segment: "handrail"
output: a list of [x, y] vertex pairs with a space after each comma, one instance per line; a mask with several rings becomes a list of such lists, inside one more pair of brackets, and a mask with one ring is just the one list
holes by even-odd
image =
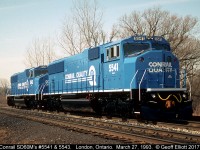
[[40, 91], [39, 86], [40, 88], [39, 84], [35, 91], [35, 99], [36, 101], [36, 96], [37, 94], [36, 95], [37, 91]]
[[41, 91], [41, 101], [42, 99], [44, 89], [48, 83], [48, 79], [47, 81], [46, 79], [45, 84], [43, 84], [43, 87]]
[[140, 86], [146, 73], [146, 68], [145, 70], [139, 84], [139, 101], [141, 101], [141, 93]]
[[43, 83], [40, 87], [40, 89], [38, 91], [38, 101], [39, 99], [40, 91], [41, 91], [44, 85]]
[[130, 99], [132, 99], [132, 90], [131, 89], [132, 83], [138, 72], [138, 70], [137, 70], [132, 79], [130, 83]]
[[[175, 75], [174, 79], [175, 85], [175, 89], [177, 86], [176, 79], [177, 73], [177, 69], [173, 70], [175, 71]], [[180, 78], [180, 77], [179, 76], [179, 78]], [[179, 82], [180, 84], [180, 81]]]
[[179, 80], [183, 82], [180, 82], [181, 86], [182, 87], [186, 87], [187, 85], [187, 78], [186, 71], [187, 70], [183, 69], [180, 71], [182, 78], [180, 76], [181, 79]]
[[188, 82], [190, 88], [189, 93], [190, 101], [191, 99], [191, 93], [192, 89], [190, 81], [188, 77], [185, 78], [189, 81]]
[[[192, 97], [191, 95], [192, 91], [192, 87], [189, 79], [186, 74], [186, 70], [185, 69], [181, 69], [184, 70], [180, 73], [182, 74], [183, 74], [183, 78], [185, 87], [187, 88], [187, 81], [189, 85], [189, 97], [190, 101]], [[182, 85], [181, 85], [182, 87], [184, 86]], [[182, 72], [183, 72], [184, 73], [182, 73]]]

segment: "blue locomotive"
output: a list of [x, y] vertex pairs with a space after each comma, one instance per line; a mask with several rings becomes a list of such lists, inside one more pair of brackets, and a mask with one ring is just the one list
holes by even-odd
[[37, 99], [36, 97], [39, 93], [40, 90], [38, 85], [40, 85], [41, 81], [41, 76], [47, 73], [48, 72], [47, 67], [48, 66], [39, 66], [39, 67], [27, 69], [22, 72], [17, 73], [11, 76], [11, 95], [7, 95], [7, 101], [8, 105], [13, 106], [20, 106], [31, 107], [37, 104], [35, 100]]
[[11, 77], [11, 95], [7, 96], [8, 105], [25, 105], [32, 108], [39, 107], [43, 107], [52, 110], [82, 108], [80, 109], [90, 108], [97, 113], [118, 114], [124, 115], [133, 114], [139, 114], [144, 118], [152, 119], [159, 118], [188, 118], [192, 116], [192, 103], [191, 96], [186, 87], [186, 76], [185, 72], [179, 69], [179, 61], [172, 53], [169, 43], [162, 37], [156, 36], [149, 38], [145, 36], [133, 36], [119, 41], [111, 42], [92, 48], [85, 49], [82, 53], [72, 56], [60, 59], [51, 63], [47, 67], [41, 66], [36, 68], [28, 69], [21, 73], [16, 74]]

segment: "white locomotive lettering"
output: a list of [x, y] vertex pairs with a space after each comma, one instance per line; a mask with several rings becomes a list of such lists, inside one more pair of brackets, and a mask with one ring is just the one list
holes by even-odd
[[155, 73], [164, 72], [172, 72], [172, 67], [171, 62], [149, 62], [149, 67], [151, 67], [147, 70], [151, 73]]
[[65, 77], [65, 79], [71, 79], [75, 78], [75, 74], [73, 73], [69, 73], [71, 74], [66, 74]]
[[79, 72], [66, 74], [65, 77], [65, 83], [68, 83], [81, 82], [89, 81], [90, 86], [95, 86], [97, 85], [96, 80], [96, 71], [94, 66], [92, 66], [94, 65], [90, 66], [89, 71], [85, 70]]
[[159, 68], [151, 68], [147, 71], [152, 72], [158, 72], [156, 73], [160, 72], [163, 72], [163, 69]]
[[109, 64], [109, 72], [112, 72], [110, 73], [115, 74], [118, 70], [118, 63], [113, 63], [115, 64]]
[[149, 62], [149, 66], [152, 67], [172, 67], [171, 62]]
[[30, 85], [33, 85], [33, 80], [30, 80]]
[[18, 89], [27, 89], [28, 92], [29, 84], [28, 79], [26, 82], [18, 83]]
[[77, 72], [76, 74], [76, 78], [85, 77], [86, 77], [88, 73], [87, 74], [87, 70], [83, 70], [85, 71]]

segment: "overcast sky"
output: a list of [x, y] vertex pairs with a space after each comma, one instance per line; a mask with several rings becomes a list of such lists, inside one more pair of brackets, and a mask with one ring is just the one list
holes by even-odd
[[[70, 14], [72, 6], [72, 0], [0, 0], [0, 78], [5, 78], [9, 80], [10, 76], [17, 72], [21, 72], [25, 69], [24, 60], [26, 49], [30, 45], [34, 38], [39, 38], [50, 37], [54, 38], [61, 33], [61, 28], [64, 18]], [[104, 22], [104, 28], [106, 31], [110, 31], [112, 26], [122, 15], [127, 14], [135, 10], [142, 11], [151, 7], [155, 6], [159, 6], [163, 10], [169, 11], [173, 14], [181, 16], [190, 15], [194, 17], [200, 18], [200, 0], [97, 0], [99, 4], [103, 9], [104, 13], [103, 24]]]

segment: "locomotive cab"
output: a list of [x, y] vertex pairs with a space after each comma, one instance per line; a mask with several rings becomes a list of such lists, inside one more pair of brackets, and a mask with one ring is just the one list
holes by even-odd
[[124, 43], [124, 51], [125, 61], [130, 62], [125, 64], [125, 75], [132, 67], [133, 73], [127, 79], [127, 84], [130, 83], [130, 99], [132, 99], [134, 103], [134, 111], [140, 113], [143, 118], [154, 119], [161, 118], [165, 117], [166, 118], [174, 119], [178, 117], [181, 118], [189, 118], [192, 114], [192, 110], [191, 99], [188, 94], [185, 84], [184, 87], [180, 87], [180, 82], [186, 83], [186, 78], [182, 78], [179, 76], [186, 77], [186, 76], [179, 68], [179, 64], [178, 60], [172, 53], [169, 45], [167, 41], [161, 37], [153, 37], [149, 39], [143, 37], [134, 42]]
[[36, 106], [37, 96], [40, 89], [39, 88], [39, 78], [43, 75], [47, 73], [47, 67], [45, 66], [39, 66], [39, 67], [27, 69], [22, 72], [15, 74], [11, 77], [11, 91], [10, 95], [7, 95], [7, 102], [9, 106], [26, 107], [27, 107], [31, 108]]

